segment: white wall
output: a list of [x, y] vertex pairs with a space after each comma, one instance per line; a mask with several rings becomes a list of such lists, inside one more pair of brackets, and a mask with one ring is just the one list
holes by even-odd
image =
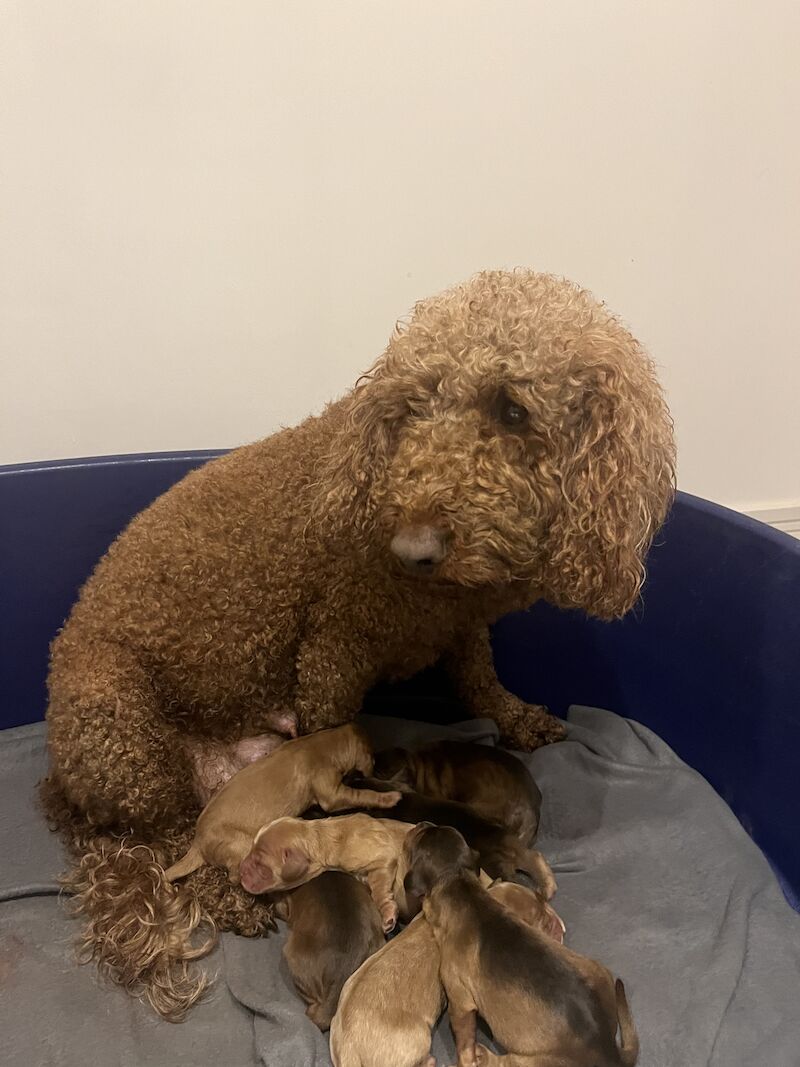
[[800, 501], [798, 340], [800, 147], [799, 6], [795, 0], [760, 1], [418, 0], [233, 0], [3, 0], [0, 10], [0, 317], [0, 462], [113, 452], [236, 445], [300, 418], [346, 387], [381, 351], [393, 323], [415, 300], [484, 267], [523, 264], [566, 274], [589, 286], [627, 319], [660, 361], [678, 428], [681, 487], [738, 507]]

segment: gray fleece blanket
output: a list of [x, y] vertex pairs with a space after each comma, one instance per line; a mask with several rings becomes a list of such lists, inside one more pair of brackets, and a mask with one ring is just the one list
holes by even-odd
[[[567, 741], [524, 757], [545, 794], [539, 846], [552, 862], [560, 887], [555, 903], [567, 926], [567, 942], [578, 951], [596, 957], [625, 980], [642, 1043], [641, 1067], [798, 1067], [800, 1063], [800, 917], [788, 907], [765, 859], [712, 788], [645, 727], [606, 712], [574, 707]], [[34, 805], [34, 785], [46, 767], [42, 725], [0, 733], [0, 1062], [7, 1067], [181, 1067], [322, 1067], [330, 1064], [326, 1039], [306, 1020], [281, 958], [282, 933], [259, 941], [225, 935], [208, 964], [219, 976], [213, 992], [181, 1025], [166, 1024], [118, 989], [102, 984], [91, 967], [77, 967], [71, 949], [76, 924], [63, 915], [55, 879], [63, 863], [58, 840], [48, 832]], [[378, 745], [453, 736], [495, 744], [495, 726], [481, 719], [451, 728], [365, 717], [364, 723]], [[434, 1036], [434, 1052], [441, 1065], [455, 1061], [445, 1018]]]

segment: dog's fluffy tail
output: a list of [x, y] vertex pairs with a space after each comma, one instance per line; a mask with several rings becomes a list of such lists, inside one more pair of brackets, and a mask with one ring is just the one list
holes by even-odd
[[620, 978], [615, 981], [615, 990], [617, 1009], [617, 1016], [620, 1032], [621, 1044], [618, 1050], [620, 1067], [634, 1067], [638, 1059], [640, 1049], [638, 1036], [626, 996], [624, 984]]
[[95, 961], [101, 973], [136, 997], [146, 1001], [166, 1020], [179, 1022], [209, 986], [209, 976], [195, 970], [192, 963], [210, 952], [217, 940], [215, 924], [204, 915], [195, 893], [187, 887], [170, 884], [152, 848], [129, 839], [104, 836], [91, 838], [79, 862], [62, 880], [63, 889], [71, 895], [70, 910], [87, 921], [77, 949], [82, 962]]

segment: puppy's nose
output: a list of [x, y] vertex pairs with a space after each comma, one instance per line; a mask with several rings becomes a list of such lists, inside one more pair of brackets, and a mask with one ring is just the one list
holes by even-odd
[[447, 536], [445, 532], [431, 525], [402, 526], [391, 540], [390, 549], [410, 572], [422, 575], [432, 573], [438, 564], [444, 560], [447, 550]]

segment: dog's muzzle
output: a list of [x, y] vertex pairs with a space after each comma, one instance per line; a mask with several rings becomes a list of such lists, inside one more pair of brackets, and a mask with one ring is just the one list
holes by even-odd
[[422, 576], [432, 574], [447, 555], [447, 545], [448, 537], [446, 532], [430, 525], [401, 526], [390, 543], [390, 550], [402, 563], [409, 572]]

